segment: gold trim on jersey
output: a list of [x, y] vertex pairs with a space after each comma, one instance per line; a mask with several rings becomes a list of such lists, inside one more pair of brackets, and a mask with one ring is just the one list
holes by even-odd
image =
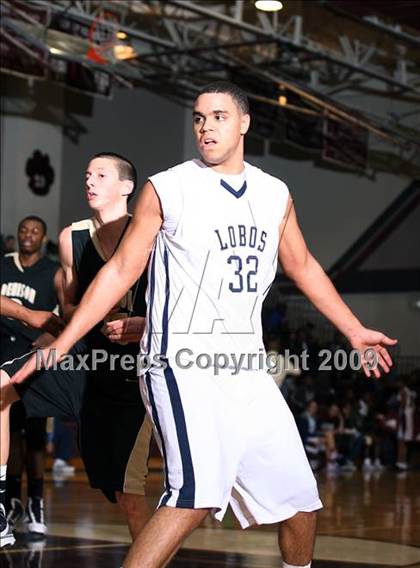
[[104, 262], [108, 260], [101, 246], [100, 241], [97, 234], [97, 230], [95, 226], [93, 218], [89, 218], [78, 222], [72, 223], [72, 231], [75, 230], [75, 231], [88, 230], [93, 243], [96, 250], [99, 255]]
[[21, 264], [19, 257], [19, 253], [17, 252], [13, 252], [3, 255], [6, 257], [14, 258], [13, 259], [14, 263], [19, 271], [24, 273], [24, 269], [22, 265]]

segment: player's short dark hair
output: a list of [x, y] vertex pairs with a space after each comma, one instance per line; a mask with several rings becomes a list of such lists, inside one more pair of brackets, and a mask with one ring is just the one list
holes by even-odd
[[250, 114], [249, 102], [248, 98], [246, 94], [240, 87], [235, 84], [228, 81], [218, 80], [220, 81], [215, 81], [203, 87], [198, 94], [196, 99], [200, 96], [204, 94], [211, 93], [216, 93], [229, 94], [240, 109], [243, 114]]
[[41, 218], [39, 216], [33, 215], [28, 215], [21, 220], [18, 225], [18, 231], [24, 222], [28, 220], [32, 220], [37, 222], [41, 224], [43, 229], [43, 234], [46, 235], [47, 233], [47, 225], [45, 221]]
[[133, 182], [133, 188], [132, 192], [128, 196], [127, 202], [133, 197], [137, 187], [137, 171], [134, 165], [130, 160], [123, 156], [114, 152], [100, 152], [92, 157], [91, 160], [98, 158], [105, 158], [110, 159], [114, 161], [119, 175], [119, 180], [128, 180]]

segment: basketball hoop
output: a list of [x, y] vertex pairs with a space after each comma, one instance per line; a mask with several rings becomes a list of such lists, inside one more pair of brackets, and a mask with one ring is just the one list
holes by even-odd
[[101, 10], [93, 21], [88, 31], [88, 37], [89, 47], [86, 56], [89, 60], [99, 64], [104, 64], [115, 61], [114, 48], [118, 41], [115, 27], [109, 25], [110, 23], [118, 26], [119, 22], [118, 18], [115, 14]]

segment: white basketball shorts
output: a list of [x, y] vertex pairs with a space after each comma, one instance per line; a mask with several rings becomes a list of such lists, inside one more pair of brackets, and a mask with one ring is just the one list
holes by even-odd
[[164, 369], [152, 369], [139, 379], [145, 405], [152, 419], [165, 464], [165, 490], [158, 505], [185, 508], [209, 508], [217, 520], [222, 520], [229, 503], [243, 528], [256, 524], [274, 523], [291, 517], [300, 511], [314, 511], [322, 507], [314, 477], [309, 465], [293, 416], [273, 379], [265, 371], [244, 371], [234, 377], [227, 368], [216, 377], [211, 370], [168, 368]]

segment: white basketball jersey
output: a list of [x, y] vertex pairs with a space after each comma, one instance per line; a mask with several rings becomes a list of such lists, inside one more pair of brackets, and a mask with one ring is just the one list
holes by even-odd
[[153, 356], [160, 354], [171, 362], [181, 352], [195, 357], [200, 354], [257, 354], [263, 352], [261, 314], [262, 304], [276, 273], [279, 238], [279, 227], [286, 211], [288, 191], [284, 183], [259, 169], [245, 163], [244, 184], [240, 187], [232, 187], [222, 176], [198, 160], [191, 160], [154, 175], [150, 179], [160, 199], [164, 220], [149, 263], [148, 306], [147, 329], [142, 342], [142, 352]]

